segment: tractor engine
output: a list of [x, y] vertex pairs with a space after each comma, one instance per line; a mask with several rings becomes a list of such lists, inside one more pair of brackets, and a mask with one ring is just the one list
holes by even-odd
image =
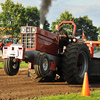
[[[26, 55], [28, 59], [34, 59], [34, 56], [37, 55], [37, 53], [42, 52], [43, 52], [53, 55], [57, 56], [58, 51], [58, 47], [59, 41], [57, 40], [59, 40], [57, 35], [44, 30], [37, 27], [29, 26], [25, 27], [21, 27], [21, 34], [22, 40], [21, 38], [23, 46], [26, 48], [25, 57]], [[33, 51], [34, 49], [34, 53]]]

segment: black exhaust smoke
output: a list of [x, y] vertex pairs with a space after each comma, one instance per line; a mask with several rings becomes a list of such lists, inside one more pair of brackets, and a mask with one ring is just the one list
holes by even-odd
[[40, 0], [42, 1], [40, 7], [41, 5], [40, 10], [40, 28], [44, 29], [43, 28], [44, 22], [45, 22], [46, 16], [49, 11], [49, 7], [52, 5], [52, 1], [54, 0]]

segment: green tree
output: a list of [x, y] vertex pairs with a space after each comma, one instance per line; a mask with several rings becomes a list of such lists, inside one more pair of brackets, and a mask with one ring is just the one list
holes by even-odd
[[[23, 8], [25, 7], [21, 5], [23, 4], [16, 3], [18, 4], [14, 4], [14, 2], [10, 0], [6, 0], [5, 3], [0, 3], [2, 10], [2, 12], [0, 14], [0, 19], [2, 23], [1, 25], [0, 23], [1, 27], [3, 27], [6, 29], [1, 33], [4, 34], [8, 34], [17, 35], [15, 36], [19, 35], [20, 31], [20, 27], [23, 26], [25, 26], [27, 24], [31, 26], [35, 26], [39, 27], [40, 21], [40, 11], [36, 8], [38, 7], [33, 7], [27, 6], [29, 7]], [[50, 25], [47, 20], [46, 20], [44, 24], [44, 28], [45, 30], [50, 31], [49, 26], [50, 28]], [[7, 28], [11, 29], [13, 30], [8, 31]]]
[[85, 34], [87, 40], [97, 40], [98, 33], [96, 32], [98, 31], [97, 27], [93, 26], [92, 22], [93, 21], [89, 19], [88, 16], [85, 16], [81, 17], [81, 16], [78, 18], [74, 18], [74, 22], [75, 22], [77, 27], [76, 28], [76, 36], [77, 36], [81, 35], [82, 37], [83, 29]]
[[[2, 27], [6, 28], [5, 29], [3, 32], [4, 34], [8, 34], [17, 35], [20, 33], [20, 26], [27, 24], [26, 23], [25, 14], [24, 16], [25, 10], [25, 8], [21, 5], [23, 4], [16, 3], [18, 4], [14, 4], [14, 2], [10, 0], [6, 0], [5, 3], [0, 3], [2, 10], [3, 10], [0, 14], [0, 18], [2, 22]], [[7, 31], [9, 30], [5, 30], [8, 28], [13, 30]]]
[[59, 19], [55, 19], [57, 20], [54, 22], [52, 22], [51, 27], [52, 32], [56, 31], [55, 30], [55, 25], [60, 23]]
[[[85, 16], [81, 17], [81, 16], [78, 18], [74, 18], [72, 15], [72, 14], [65, 10], [65, 12], [60, 14], [60, 18], [58, 19], [55, 20], [57, 21], [52, 22], [51, 29], [53, 33], [55, 30], [55, 25], [61, 23], [63, 21], [74, 21], [74, 22], [76, 25], [76, 31], [75, 36], [81, 36], [82, 38], [82, 33], [84, 29], [85, 35], [87, 40], [97, 40], [98, 32], [98, 31], [97, 27], [93, 26], [92, 22], [93, 21], [89, 19], [88, 16]], [[72, 35], [73, 26], [69, 24], [64, 25], [60, 26], [62, 27], [67, 31], [68, 35]]]
[[[29, 26], [35, 26], [39, 27], [40, 23], [40, 10], [38, 10], [38, 8], [36, 6], [34, 7], [29, 6], [25, 8], [25, 17]], [[49, 29], [50, 25], [47, 20], [45, 20], [44, 27], [45, 30], [50, 31], [50, 27]]]
[[33, 7], [29, 6], [25, 8], [25, 17], [29, 26], [37, 26], [38, 27], [39, 26], [40, 16], [39, 18], [40, 12], [35, 5], [35, 7]]
[[100, 41], [100, 25], [98, 28], [98, 34], [99, 34], [98, 38]]
[[98, 30], [99, 36], [100, 34], [100, 27], [99, 25]]
[[[71, 13], [68, 13], [70, 12], [65, 10], [65, 12], [60, 14], [60, 18], [58, 20], [57, 18], [55, 22], [52, 22], [51, 29], [53, 33], [55, 30], [55, 25], [61, 23], [63, 21], [72, 21], [73, 19], [73, 17]], [[72, 25], [68, 24], [63, 24], [65, 25], [60, 26], [65, 29], [69, 35], [72, 35]]]
[[44, 23], [44, 28], [43, 29], [48, 31], [51, 32], [50, 27], [50, 25], [46, 19]]

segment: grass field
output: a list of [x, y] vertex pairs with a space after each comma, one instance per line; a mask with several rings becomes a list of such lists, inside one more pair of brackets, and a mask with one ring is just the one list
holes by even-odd
[[[73, 93], [65, 95], [60, 95], [56, 96], [44, 97], [38, 98], [34, 97], [36, 98], [32, 99], [31, 100], [100, 100], [100, 91], [92, 91], [94, 92], [90, 92], [90, 96], [81, 96], [81, 93], [73, 94]], [[17, 99], [19, 100], [23, 100], [23, 99]], [[25, 99], [25, 100], [29, 100], [31, 99]]]
[[[20, 63], [20, 67], [28, 67], [28, 63], [22, 62]], [[3, 68], [3, 62], [0, 62], [0, 68]]]

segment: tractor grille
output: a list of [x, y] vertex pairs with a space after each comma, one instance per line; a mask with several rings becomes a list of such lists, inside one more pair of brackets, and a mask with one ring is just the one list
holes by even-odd
[[31, 49], [35, 49], [35, 34], [32, 34], [28, 33], [26, 34], [22, 34], [23, 40], [22, 38], [22, 43], [26, 48]]

